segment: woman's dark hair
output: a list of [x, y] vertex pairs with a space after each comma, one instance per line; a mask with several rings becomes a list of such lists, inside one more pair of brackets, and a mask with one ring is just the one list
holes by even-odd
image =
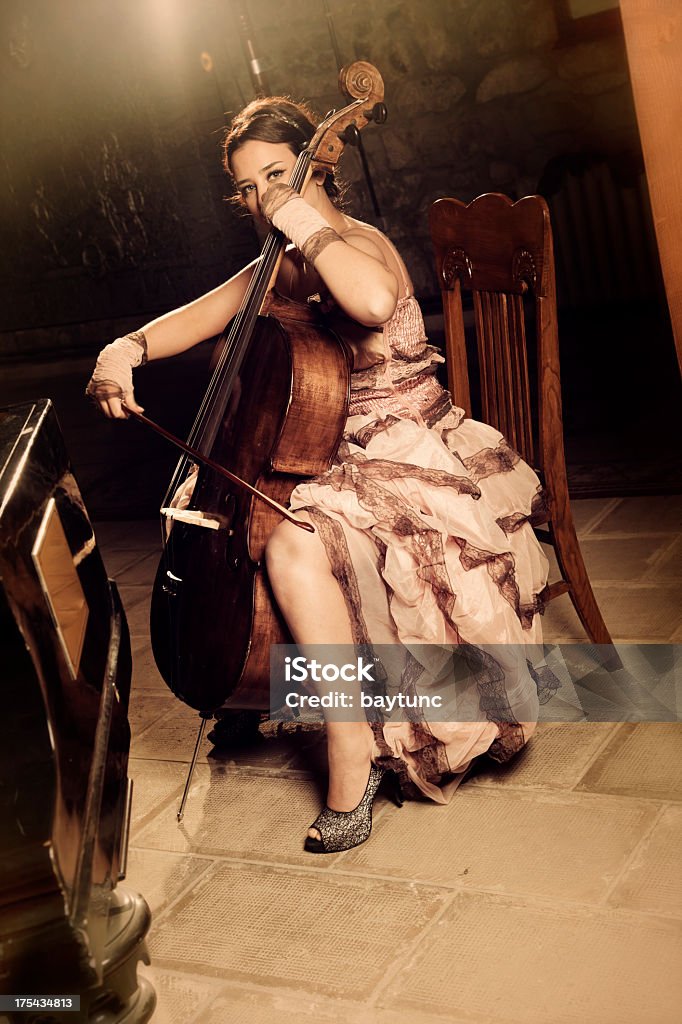
[[[286, 144], [296, 156], [305, 148], [315, 132], [318, 123], [313, 112], [306, 104], [298, 103], [287, 97], [276, 96], [256, 99], [247, 105], [233, 120], [223, 142], [223, 162], [225, 170], [231, 175], [230, 161], [235, 152], [249, 140]], [[330, 171], [325, 177], [324, 187], [327, 194], [337, 206], [341, 199], [341, 189]]]

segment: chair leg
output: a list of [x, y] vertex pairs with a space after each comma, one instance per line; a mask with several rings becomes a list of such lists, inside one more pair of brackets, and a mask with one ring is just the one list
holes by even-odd
[[612, 645], [612, 639], [604, 621], [594, 595], [585, 566], [570, 512], [560, 521], [552, 521], [550, 528], [561, 574], [570, 585], [569, 594], [576, 611], [586, 632], [593, 643], [603, 645]]

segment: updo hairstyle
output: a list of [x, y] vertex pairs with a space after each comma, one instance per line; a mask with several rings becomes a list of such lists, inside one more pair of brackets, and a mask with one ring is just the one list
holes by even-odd
[[[306, 104], [298, 103], [287, 97], [276, 96], [256, 99], [247, 105], [233, 120], [223, 142], [223, 167], [231, 175], [231, 158], [242, 145], [251, 140], [286, 144], [297, 157], [313, 137], [318, 123], [312, 111]], [[335, 205], [341, 205], [342, 191], [332, 171], [325, 174], [324, 189]]]

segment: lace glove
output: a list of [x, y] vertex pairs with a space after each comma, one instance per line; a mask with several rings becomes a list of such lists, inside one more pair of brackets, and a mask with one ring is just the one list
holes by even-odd
[[340, 236], [316, 210], [298, 193], [288, 185], [282, 182], [275, 182], [267, 190], [262, 198], [261, 209], [266, 219], [291, 240], [307, 262], [313, 266], [323, 250], [333, 242], [341, 240]]
[[143, 331], [137, 331], [116, 340], [105, 347], [99, 354], [93, 374], [86, 388], [86, 394], [99, 404], [105, 415], [118, 418], [126, 416], [120, 405], [122, 400], [135, 411], [143, 411], [134, 400], [132, 369], [147, 362], [147, 343]]

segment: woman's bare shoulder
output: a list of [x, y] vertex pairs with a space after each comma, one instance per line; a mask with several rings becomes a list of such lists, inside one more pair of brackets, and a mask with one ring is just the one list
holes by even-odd
[[349, 227], [343, 234], [344, 240], [376, 258], [380, 259], [394, 274], [401, 283], [401, 298], [406, 294], [413, 294], [413, 287], [405, 265], [396, 247], [385, 234], [373, 226], [345, 215]]

